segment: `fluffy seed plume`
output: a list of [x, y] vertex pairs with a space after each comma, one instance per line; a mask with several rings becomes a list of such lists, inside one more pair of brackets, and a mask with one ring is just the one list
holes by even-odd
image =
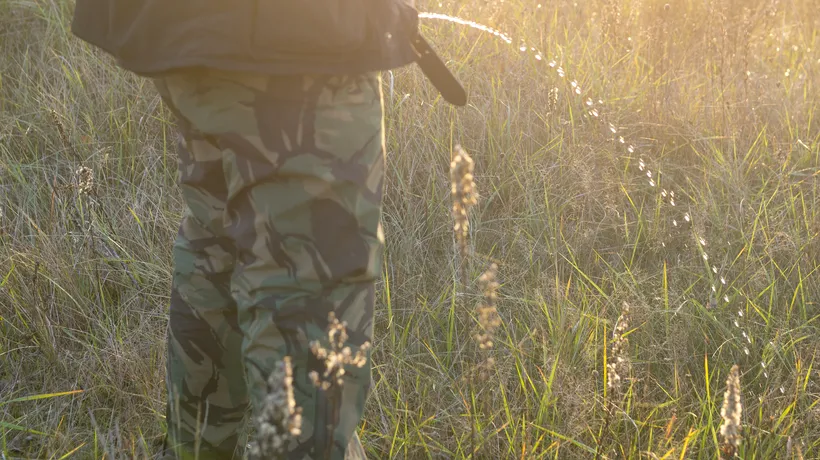
[[455, 153], [450, 168], [452, 201], [453, 199], [452, 212], [454, 219], [454, 231], [457, 244], [462, 260], [466, 260], [468, 256], [467, 242], [469, 227], [468, 211], [477, 201], [473, 172], [474, 163], [472, 159], [460, 145], [454, 147]]
[[628, 340], [623, 334], [626, 332], [629, 326], [629, 307], [628, 303], [623, 301], [621, 313], [617, 321], [612, 337], [610, 354], [607, 365], [608, 378], [607, 385], [617, 396], [622, 392], [622, 378], [627, 376], [629, 372]]
[[324, 361], [325, 370], [321, 375], [316, 371], [312, 371], [309, 375], [311, 380], [316, 387], [326, 391], [333, 386], [340, 387], [343, 383], [342, 379], [345, 373], [344, 366], [349, 365], [363, 367], [367, 361], [367, 352], [371, 346], [370, 342], [365, 342], [354, 354], [349, 346], [345, 346], [348, 336], [346, 331], [347, 323], [338, 321], [334, 312], [330, 312], [328, 330], [329, 348], [325, 348], [319, 341], [310, 342], [311, 350], [316, 357]]
[[740, 398], [740, 381], [738, 364], [732, 366], [726, 382], [727, 387], [724, 395], [724, 399], [721, 411], [721, 416], [723, 421], [720, 427], [720, 433], [722, 441], [721, 448], [725, 458], [733, 458], [741, 441], [741, 424], [742, 406]]
[[293, 394], [291, 361], [289, 356], [286, 356], [271, 373], [268, 379], [268, 393], [265, 398], [263, 411], [257, 418], [256, 422], [257, 430], [257, 439], [255, 445], [251, 446], [249, 453], [251, 459], [259, 460], [271, 458], [279, 458], [285, 454], [290, 441], [301, 435], [301, 416], [302, 408], [296, 406]]

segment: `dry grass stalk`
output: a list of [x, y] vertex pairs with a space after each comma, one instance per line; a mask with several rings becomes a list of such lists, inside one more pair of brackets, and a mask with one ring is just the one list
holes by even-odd
[[82, 166], [75, 171], [78, 191], [80, 195], [92, 195], [95, 191], [94, 173], [92, 169], [85, 166]]
[[263, 411], [257, 418], [257, 443], [250, 448], [249, 455], [251, 459], [258, 459], [279, 458], [287, 453], [287, 445], [301, 434], [301, 416], [302, 408], [296, 406], [293, 394], [291, 361], [289, 356], [286, 356], [271, 373], [268, 379], [268, 393], [266, 397]]
[[[479, 349], [479, 354], [485, 354], [482, 360], [480, 355], [477, 367], [465, 374], [470, 389], [471, 401], [474, 401], [476, 379], [483, 381], [487, 381], [495, 365], [495, 360], [491, 353], [493, 348], [496, 329], [502, 324], [497, 309], [497, 290], [500, 284], [496, 281], [498, 266], [493, 262], [479, 279], [479, 285], [483, 294], [483, 300], [477, 305], [476, 310], [478, 315], [479, 331], [473, 335]], [[471, 449], [472, 455], [476, 455], [477, 451], [476, 442], [476, 424], [474, 420], [471, 424]], [[488, 410], [489, 400], [485, 398], [479, 398], [478, 403], [483, 402], [484, 410]], [[473, 417], [479, 416], [474, 406], [469, 409]]]
[[617, 397], [622, 393], [622, 381], [629, 373], [630, 364], [627, 347], [628, 347], [628, 339], [623, 335], [627, 330], [629, 326], [629, 305], [625, 300], [622, 304], [622, 309], [613, 332], [610, 355], [607, 365], [607, 370], [608, 374], [607, 385]]
[[349, 346], [345, 346], [348, 336], [346, 331], [347, 323], [338, 321], [334, 312], [330, 312], [328, 330], [329, 348], [326, 348], [317, 341], [310, 342], [311, 350], [316, 357], [324, 361], [325, 371], [321, 375], [315, 371], [310, 372], [310, 379], [317, 388], [327, 390], [335, 385], [339, 387], [343, 384], [342, 379], [345, 373], [344, 365], [350, 365], [363, 368], [367, 360], [367, 352], [370, 347], [370, 342], [365, 342], [354, 354]]
[[[329, 424], [335, 427], [338, 422], [339, 414], [339, 402], [342, 393], [343, 379], [345, 372], [345, 364], [361, 368], [367, 363], [368, 351], [371, 346], [371, 342], [366, 342], [354, 353], [349, 346], [345, 345], [348, 338], [346, 322], [340, 322], [332, 310], [328, 316], [329, 324], [327, 329], [329, 344], [327, 348], [318, 341], [313, 341], [310, 345], [312, 353], [324, 363], [325, 372], [310, 371], [309, 376], [314, 386], [322, 390], [327, 397], [331, 410]], [[330, 429], [329, 434], [325, 448], [326, 458], [330, 458], [334, 443], [334, 429]]]
[[49, 110], [49, 114], [56, 126], [62, 142], [67, 148], [71, 146], [71, 143], [68, 136], [65, 126], [61, 120], [59, 116], [54, 109]]
[[555, 87], [551, 87], [549, 91], [549, 96], [547, 100], [547, 112], [552, 113], [557, 109], [559, 93], [559, 88]]
[[629, 327], [629, 305], [625, 300], [622, 304], [621, 313], [612, 334], [612, 339], [610, 343], [610, 350], [606, 364], [606, 383], [611, 392], [604, 406], [605, 416], [603, 430], [604, 435], [598, 440], [595, 459], [601, 458], [606, 440], [608, 439], [609, 427], [621, 396], [623, 395], [623, 381], [630, 373], [630, 362], [628, 352], [628, 340], [624, 335]]
[[723, 422], [720, 427], [720, 433], [722, 441], [721, 448], [725, 458], [734, 458], [741, 440], [741, 424], [742, 406], [740, 398], [740, 381], [738, 364], [732, 366], [726, 382], [727, 388], [724, 394], [724, 399], [721, 411], [721, 415]]
[[[452, 201], [453, 199], [452, 212], [454, 219], [454, 231], [459, 253], [463, 261], [467, 261], [469, 254], [467, 244], [469, 229], [468, 210], [477, 203], [476, 191], [473, 174], [474, 161], [460, 145], [455, 145], [455, 151], [450, 168]], [[466, 273], [464, 279], [466, 285]]]
[[[483, 293], [484, 299], [477, 307], [478, 318], [480, 331], [474, 336], [481, 350], [491, 350], [495, 342], [493, 342], [496, 329], [502, 324], [496, 308], [498, 283], [496, 280], [497, 272], [497, 266], [494, 262], [488, 270], [483, 273], [479, 280], [480, 285]], [[486, 379], [490, 370], [494, 365], [494, 357], [488, 356], [479, 366], [480, 375], [482, 379]]]

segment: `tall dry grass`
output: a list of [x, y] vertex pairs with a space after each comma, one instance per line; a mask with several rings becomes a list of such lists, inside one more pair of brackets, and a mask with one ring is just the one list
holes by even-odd
[[[474, 2], [417, 2], [420, 9], [474, 20], [510, 35], [512, 45], [477, 30], [433, 19], [422, 20], [423, 30], [470, 91], [470, 105], [459, 110], [445, 104], [415, 67], [399, 69], [385, 79], [389, 165], [384, 220], [387, 244], [373, 346], [374, 389], [359, 433], [371, 458], [717, 458], [728, 447], [721, 408], [728, 377], [739, 386], [728, 404], [742, 403], [736, 456], [749, 459], [820, 457], [820, 380], [816, 366], [820, 288], [820, 169], [818, 4], [813, 0], [553, 1], [501, 0]], [[38, 0], [0, 0], [0, 451], [8, 458], [142, 458], [154, 451], [163, 427], [165, 327], [170, 275], [170, 246], [183, 207], [175, 182], [172, 119], [147, 82], [123, 72], [67, 32], [73, 3]], [[464, 246], [455, 243], [450, 170], [456, 143], [472, 156], [476, 202], [469, 205]], [[495, 312], [492, 348], [481, 349], [475, 340], [482, 312]], [[491, 310], [477, 282], [493, 262], [497, 268]], [[629, 322], [618, 330], [623, 303], [627, 302]], [[613, 350], [630, 365], [621, 372]]]

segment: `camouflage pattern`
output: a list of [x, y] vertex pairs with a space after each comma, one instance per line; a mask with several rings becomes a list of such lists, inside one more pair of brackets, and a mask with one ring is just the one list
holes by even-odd
[[[175, 115], [179, 130], [179, 184], [187, 206], [173, 250], [174, 268], [168, 337], [167, 393], [167, 458], [229, 459], [243, 458], [245, 442], [240, 438], [248, 408], [257, 414], [266, 390], [266, 379], [276, 363], [287, 355], [292, 356], [295, 403], [302, 408], [302, 436], [289, 446], [291, 459], [336, 459], [351, 458], [364, 458], [364, 452], [355, 434], [370, 387], [370, 359], [363, 368], [348, 368], [335, 411], [322, 391], [313, 386], [307, 374], [324, 370], [322, 363], [310, 353], [309, 342], [319, 339], [326, 343], [329, 311], [348, 324], [348, 345], [355, 350], [372, 338], [375, 281], [379, 274], [384, 240], [380, 223], [384, 168], [384, 133], [381, 82], [378, 73], [350, 76], [269, 76], [210, 70], [190, 70], [155, 79], [158, 90]], [[176, 457], [169, 453], [177, 445]]]

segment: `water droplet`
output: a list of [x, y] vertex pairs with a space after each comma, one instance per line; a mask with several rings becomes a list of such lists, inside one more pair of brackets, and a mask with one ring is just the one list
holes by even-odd
[[713, 273], [717, 273], [717, 271], [718, 271], [716, 266], [713, 265], [712, 268]]
[[726, 279], [722, 276], [721, 275], [720, 280], [723, 285], [726, 285], [727, 284]]
[[703, 253], [702, 258], [703, 256], [704, 261], [708, 261], [708, 255], [707, 253]]
[[634, 153], [634, 146], [630, 145], [627, 149], [629, 153]]
[[716, 292], [716, 287], [717, 286], [713, 285], [712, 284], [711, 289], [714, 292]]
[[690, 216], [687, 212], [684, 216], [684, 220], [688, 222], [690, 221]]
[[649, 170], [648, 169], [646, 173], [647, 177], [651, 178], [652, 176], [652, 172]]
[[649, 180], [649, 185], [653, 187], [656, 185], [655, 181], [652, 179]]
[[519, 48], [521, 52], [525, 52], [527, 49], [528, 48], [524, 45], [523, 45]]
[[645, 163], [644, 163], [643, 159], [639, 159], [639, 170], [643, 171], [645, 167]]
[[678, 226], [678, 224], [676, 220], [674, 218], [672, 222], [673, 224], [673, 226]]
[[738, 315], [741, 317], [745, 316], [743, 315], [743, 311], [742, 310], [738, 310]]
[[668, 194], [667, 190], [665, 189], [663, 189], [661, 193], [662, 197], [666, 198]]
[[764, 377], [766, 378], [770, 377], [769, 376], [767, 372], [764, 372]]
[[748, 354], [750, 353], [748, 348], [746, 347], [744, 347], [744, 352], [746, 355], [750, 355]]
[[734, 325], [739, 328], [739, 324], [737, 320], [734, 320]]
[[614, 134], [617, 133], [617, 129], [615, 127], [611, 122], [609, 125], [609, 127], [610, 131]]
[[588, 98], [586, 102], [587, 106], [592, 106], [593, 104], [593, 102], [591, 98]]
[[731, 302], [730, 301], [728, 295], [724, 295], [724, 301], [727, 303]]
[[706, 242], [704, 238], [700, 237], [702, 238], [699, 238], [699, 242], [701, 246], [706, 246]]
[[782, 385], [779, 389], [782, 395], [783, 393], [784, 395], [785, 391], [784, 387], [782, 387]]
[[676, 206], [674, 199], [670, 199], [670, 205], [672, 206]]
[[625, 141], [623, 137], [624, 136], [619, 136], [619, 142], [622, 144], [626, 143], [625, 142]]
[[766, 367], [766, 366], [765, 362], [761, 361], [761, 367], [765, 369]]
[[535, 59], [539, 61], [542, 60], [542, 56], [540, 54], [536, 54], [535, 57]]

